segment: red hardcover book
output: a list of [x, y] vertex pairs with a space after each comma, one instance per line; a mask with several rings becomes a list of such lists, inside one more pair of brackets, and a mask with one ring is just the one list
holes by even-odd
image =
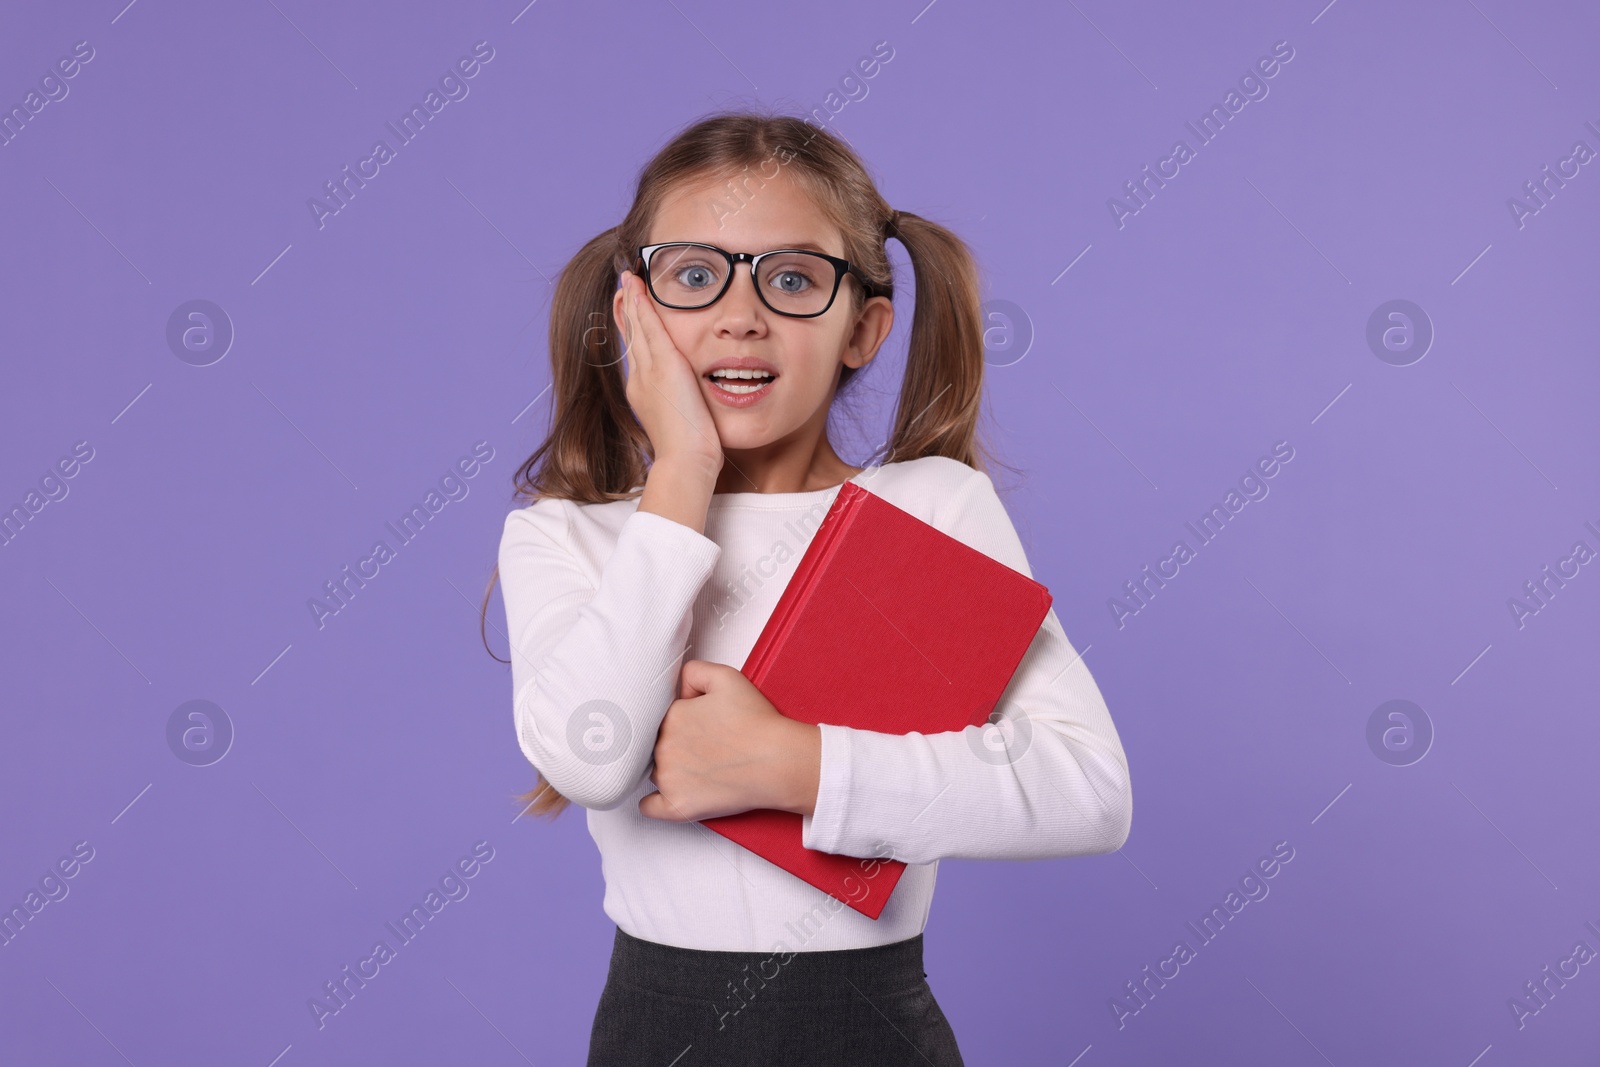
[[[935, 733], [958, 730], [987, 721], [1049, 610], [1052, 596], [1044, 585], [948, 535], [851, 481], [840, 489], [741, 670], [784, 716], [810, 723], [827, 723], [888, 733]], [[876, 920], [906, 867], [901, 860], [880, 860], [870, 878], [862, 875], [863, 859], [808, 849], [802, 845], [802, 817], [794, 812], [761, 809], [704, 820], [703, 824]]]

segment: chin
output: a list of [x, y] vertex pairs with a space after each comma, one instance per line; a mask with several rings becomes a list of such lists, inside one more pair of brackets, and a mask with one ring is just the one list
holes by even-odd
[[719, 432], [719, 443], [721, 448], [726, 451], [743, 451], [757, 448], [770, 444], [774, 438], [769, 435], [764, 434], [736, 431], [731, 433]]
[[774, 433], [766, 419], [758, 420], [736, 414], [732, 417], [719, 417], [714, 419], [720, 446], [725, 450], [746, 450], [768, 446], [783, 435]]

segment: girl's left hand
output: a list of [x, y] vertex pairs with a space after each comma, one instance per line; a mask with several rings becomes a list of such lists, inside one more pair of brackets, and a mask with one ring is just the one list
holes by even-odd
[[813, 812], [820, 770], [821, 737], [819, 727], [783, 716], [736, 667], [707, 661], [688, 660], [681, 670], [680, 698], [671, 704], [658, 732], [650, 780], [659, 790], [642, 798], [638, 810], [646, 817], [669, 821], [697, 821], [763, 807], [809, 814]]

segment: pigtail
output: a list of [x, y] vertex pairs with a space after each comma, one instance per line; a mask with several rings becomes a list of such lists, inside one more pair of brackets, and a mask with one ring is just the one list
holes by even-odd
[[985, 366], [978, 266], [968, 246], [958, 235], [940, 224], [908, 212], [894, 211], [884, 225], [885, 236], [900, 239], [912, 264], [915, 285], [914, 308], [903, 379], [883, 462], [898, 462], [936, 454], [957, 460], [985, 472], [996, 462], [981, 443], [978, 432]]

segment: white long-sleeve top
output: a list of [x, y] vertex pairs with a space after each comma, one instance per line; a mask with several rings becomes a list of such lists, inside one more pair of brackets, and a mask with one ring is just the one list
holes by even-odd
[[[865, 877], [873, 859], [894, 858], [908, 865], [878, 920], [871, 919], [697, 822], [669, 822], [640, 816], [659, 725], [677, 694], [681, 662], [692, 658], [742, 666], [840, 486], [808, 492], [714, 494], [703, 533], [638, 507], [638, 497], [593, 505], [544, 498], [507, 515], [498, 556], [508, 624], [516, 733], [522, 752], [558, 791], [587, 810], [587, 826], [601, 853], [605, 914], [633, 937], [686, 948], [753, 952], [826, 950], [872, 946], [911, 938], [926, 926], [940, 858], [1030, 859], [1110, 852], [1122, 847], [1131, 826], [1131, 788], [1126, 756], [1102, 695], [1051, 609], [996, 707], [998, 721], [953, 732], [893, 734], [822, 724], [821, 774], [814, 814], [802, 818], [805, 847], [861, 858]], [[1020, 540], [988, 476], [954, 459], [926, 457], [867, 468], [850, 480], [1017, 571], [1032, 575]]]

